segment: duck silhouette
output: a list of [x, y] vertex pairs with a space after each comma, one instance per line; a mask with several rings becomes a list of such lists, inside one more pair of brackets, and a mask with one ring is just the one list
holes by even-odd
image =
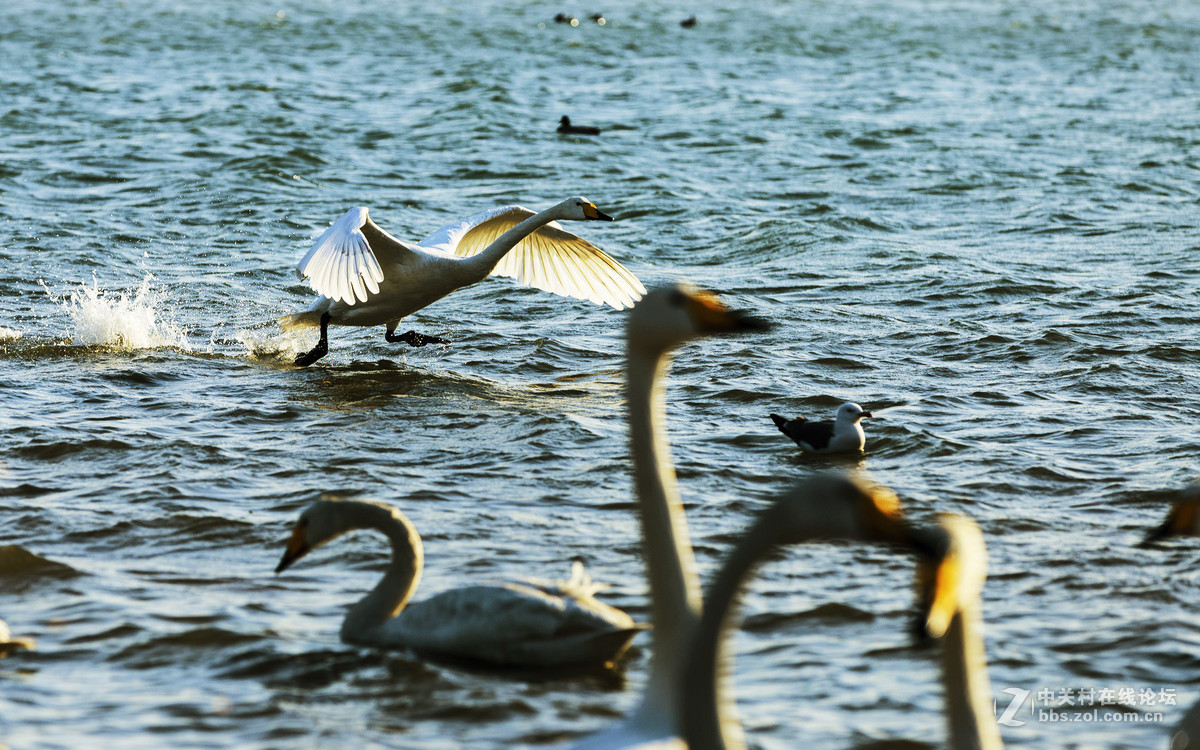
[[602, 129], [592, 126], [587, 126], [573, 125], [570, 120], [569, 116], [565, 115], [561, 117], [557, 130], [558, 133], [563, 134], [586, 135], [599, 135]]

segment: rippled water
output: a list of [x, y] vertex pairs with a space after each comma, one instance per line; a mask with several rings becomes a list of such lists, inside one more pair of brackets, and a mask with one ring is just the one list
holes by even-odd
[[[650, 284], [686, 276], [777, 322], [769, 336], [689, 345], [671, 373], [671, 434], [700, 564], [708, 572], [753, 512], [795, 479], [839, 464], [802, 457], [771, 425], [767, 413], [826, 415], [846, 399], [875, 411], [862, 468], [900, 493], [915, 516], [963, 510], [981, 522], [992, 559], [984, 607], [994, 690], [1175, 689], [1179, 706], [1157, 705], [1165, 721], [1048, 722], [1025, 713], [1003, 733], [1010, 747], [1156, 748], [1200, 687], [1195, 545], [1136, 548], [1174, 490], [1194, 478], [1200, 438], [1197, 179], [1200, 174], [1200, 6], [1184, 1], [1011, 4], [977, 0], [774, 3], [740, 0], [699, 10], [692, 30], [676, 4], [324, 3], [281, 5], [153, 0], [114, 3], [10, 1], [0, 7], [0, 395], [0, 616], [40, 649], [0, 662], [0, 738], [15, 747], [548, 747], [608, 725], [634, 705], [647, 669], [646, 638], [617, 672], [582, 676], [494, 674], [345, 646], [336, 639], [342, 611], [379, 575], [386, 545], [367, 534], [331, 546], [277, 579], [272, 573], [291, 521], [321, 494], [374, 496], [400, 504], [426, 539], [426, 593], [488, 575], [566, 575], [571, 556], [583, 556], [611, 603], [647, 617], [623, 419], [621, 313], [491, 280], [414, 315], [413, 328], [453, 339], [452, 347], [396, 348], [377, 330], [333, 329], [330, 356], [304, 371], [287, 364], [315, 338], [280, 334], [268, 321], [308, 302], [291, 269], [313, 233], [356, 204], [400, 238], [416, 239], [449, 221], [507, 202], [538, 208], [583, 193], [619, 221], [580, 229]], [[755, 747], [938, 747], [944, 736], [934, 654], [909, 645], [908, 564], [881, 552], [809, 545], [776, 557], [752, 587], [736, 649], [739, 708]], [[599, 138], [560, 137], [553, 131], [560, 115], [606, 128]], [[552, 22], [564, 10], [582, 19], [578, 28]]]

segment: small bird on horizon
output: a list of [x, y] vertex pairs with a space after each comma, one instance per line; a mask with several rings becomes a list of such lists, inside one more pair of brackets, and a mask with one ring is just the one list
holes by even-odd
[[847, 402], [838, 408], [835, 419], [812, 422], [801, 416], [790, 420], [773, 413], [769, 415], [781, 433], [792, 439], [803, 450], [815, 453], [861, 452], [865, 444], [865, 435], [859, 420], [872, 417], [871, 413], [864, 410], [857, 403]]
[[569, 116], [565, 115], [561, 117], [557, 130], [558, 133], [563, 134], [588, 135], [600, 135], [602, 129], [592, 126], [587, 126], [573, 125], [570, 120]]

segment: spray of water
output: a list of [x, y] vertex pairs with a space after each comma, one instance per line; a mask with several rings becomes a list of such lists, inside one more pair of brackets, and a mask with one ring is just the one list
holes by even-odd
[[188, 351], [192, 349], [182, 328], [159, 319], [163, 300], [152, 287], [155, 277], [147, 274], [132, 297], [124, 292], [110, 293], [99, 289], [94, 277], [90, 287], [84, 282], [64, 300], [55, 296], [42, 281], [42, 286], [69, 314], [74, 324], [72, 343], [77, 346], [102, 346], [129, 350], [173, 347]]

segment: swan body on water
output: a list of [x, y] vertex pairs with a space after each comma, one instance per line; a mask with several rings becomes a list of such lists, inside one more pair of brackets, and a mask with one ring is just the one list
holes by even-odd
[[836, 412], [835, 420], [812, 422], [801, 416], [789, 420], [777, 414], [769, 415], [779, 430], [805, 451], [816, 453], [861, 452], [865, 445], [865, 435], [860, 422], [862, 418], [869, 418], [873, 415], [855, 403], [848, 402], [841, 405]]
[[840, 476], [819, 476], [801, 483], [764, 510], [738, 540], [705, 592], [705, 609], [691, 646], [689, 661], [680, 690], [683, 707], [685, 734], [688, 750], [728, 750], [745, 747], [742, 729], [736, 718], [734, 700], [727, 691], [727, 679], [720, 668], [734, 618], [735, 601], [743, 585], [755, 567], [780, 546], [819, 540], [840, 540], [887, 543], [930, 553], [923, 538], [904, 520], [899, 501], [891, 492]]
[[317, 347], [296, 357], [296, 365], [308, 366], [328, 353], [327, 326], [386, 326], [385, 340], [418, 346], [449, 341], [411, 331], [396, 336], [394, 332], [402, 319], [460, 288], [474, 284], [491, 275], [509, 276], [523, 284], [556, 294], [623, 309], [630, 307], [646, 290], [635, 276], [599, 248], [562, 228], [557, 221], [613, 221], [584, 197], [569, 198], [539, 213], [520, 206], [506, 206], [486, 211], [444, 227], [414, 246], [401, 242], [375, 224], [364, 207], [351, 209], [321, 234], [296, 266], [297, 277], [306, 279], [320, 296], [303, 312], [282, 317], [277, 321], [286, 330], [319, 325], [321, 333]]
[[358, 645], [409, 649], [415, 652], [516, 667], [559, 667], [605, 665], [617, 659], [641, 629], [626, 613], [595, 600], [596, 587], [577, 562], [570, 581], [551, 582], [530, 580], [466, 586], [441, 593], [425, 600], [409, 604], [423, 569], [423, 548], [415, 527], [397, 508], [376, 501], [318, 500], [303, 510], [275, 573], [280, 573], [312, 550], [354, 529], [371, 529], [386, 535], [392, 546], [392, 559], [383, 578], [370, 593], [349, 609], [341, 629], [341, 640]]
[[665, 388], [671, 351], [689, 340], [711, 336], [767, 330], [766, 322], [727, 307], [712, 293], [679, 283], [652, 289], [631, 311], [626, 328], [628, 414], [634, 479], [651, 600], [652, 646], [650, 674], [639, 705], [622, 724], [585, 738], [574, 747], [580, 750], [612, 750], [618, 748], [683, 748], [679, 683], [687, 660], [689, 643], [701, 614], [700, 586], [665, 430]]

